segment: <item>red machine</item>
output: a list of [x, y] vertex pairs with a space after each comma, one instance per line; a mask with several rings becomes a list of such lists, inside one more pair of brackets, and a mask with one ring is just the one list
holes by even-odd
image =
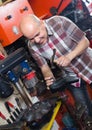
[[13, 43], [15, 41], [23, 35], [19, 32], [19, 26], [18, 28], [20, 20], [24, 15], [29, 13], [33, 13], [33, 12], [30, 5], [27, 0], [16, 0], [14, 1], [13, 1], [2, 6], [0, 6], [0, 41], [4, 47], [9, 45]]
[[[48, 0], [42, 0], [44, 1], [40, 0], [39, 1], [37, 0], [29, 0], [29, 2], [35, 14], [39, 17], [43, 16], [47, 17], [52, 15], [50, 12], [50, 8], [55, 7], [57, 8], [58, 6], [59, 8], [58, 12], [59, 11], [60, 12], [66, 8], [69, 4], [69, 2], [70, 4], [72, 0], [53, 0], [55, 1], [51, 0], [47, 1]], [[63, 4], [62, 5], [62, 6], [59, 5]]]

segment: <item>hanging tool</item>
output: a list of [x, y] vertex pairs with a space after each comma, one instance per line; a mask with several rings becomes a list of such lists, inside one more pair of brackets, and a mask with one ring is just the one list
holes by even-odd
[[[10, 102], [8, 100], [7, 103], [9, 106], [10, 107], [14, 109], [17, 113], [18, 116], [20, 113], [19, 109], [14, 105]], [[14, 113], [15, 115], [17, 114], [15, 113]]]
[[[16, 120], [15, 117], [17, 118], [18, 116], [17, 117], [15, 115], [13, 115], [14, 113], [13, 114], [7, 102], [5, 102], [5, 106], [7, 110], [9, 113], [10, 114], [10, 117], [13, 122], [15, 122]], [[14, 117], [15, 116], [15, 117]]]
[[23, 107], [22, 109], [21, 104], [19, 98], [16, 97], [15, 100], [20, 109], [20, 111], [23, 111]]
[[10, 119], [6, 119], [6, 118], [1, 112], [0, 110], [0, 117], [4, 120], [6, 120], [8, 124], [11, 124], [12, 123]]

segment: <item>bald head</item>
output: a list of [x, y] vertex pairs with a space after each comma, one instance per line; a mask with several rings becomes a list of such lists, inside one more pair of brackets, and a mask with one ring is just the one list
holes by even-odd
[[24, 16], [21, 21], [19, 26], [20, 28], [21, 33], [22, 32], [25, 37], [29, 38], [32, 33], [33, 35], [33, 32], [37, 30], [37, 29], [40, 25], [40, 19], [33, 14], [29, 14], [25, 16]]
[[48, 38], [47, 39], [48, 36], [46, 28], [43, 20], [41, 20], [33, 14], [29, 14], [25, 16], [24, 16], [21, 21], [20, 24], [20, 30], [24, 36], [30, 40], [30, 44], [35, 43], [41, 44], [45, 44]]

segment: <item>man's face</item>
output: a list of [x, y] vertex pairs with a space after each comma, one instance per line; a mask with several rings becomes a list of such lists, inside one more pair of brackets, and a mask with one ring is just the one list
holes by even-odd
[[48, 38], [47, 33], [47, 32], [45, 27], [43, 23], [40, 23], [40, 25], [33, 28], [32, 32], [29, 34], [32, 34], [28, 36], [30, 37], [26, 37], [30, 40], [31, 43], [41, 44], [45, 44], [47, 41], [47, 36]]

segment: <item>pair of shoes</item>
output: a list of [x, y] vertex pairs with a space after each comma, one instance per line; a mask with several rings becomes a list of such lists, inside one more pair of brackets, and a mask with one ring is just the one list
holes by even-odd
[[66, 75], [65, 77], [61, 77], [59, 78], [55, 81], [54, 82], [51, 86], [50, 84], [50, 88], [51, 92], [63, 91], [67, 86], [69, 84], [74, 83], [79, 81], [79, 80], [76, 76], [70, 75]]

